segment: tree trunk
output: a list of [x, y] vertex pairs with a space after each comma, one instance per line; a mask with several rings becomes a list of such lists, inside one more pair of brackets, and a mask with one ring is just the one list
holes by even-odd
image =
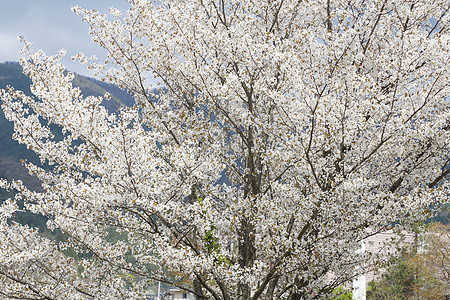
[[[239, 244], [239, 263], [242, 268], [249, 267], [253, 265], [255, 258], [254, 238], [253, 227], [248, 221], [248, 220], [244, 218], [241, 223], [240, 237]], [[244, 284], [239, 284], [238, 289], [238, 300], [245, 300], [250, 299], [250, 294], [251, 290], [248, 284], [242, 283]]]

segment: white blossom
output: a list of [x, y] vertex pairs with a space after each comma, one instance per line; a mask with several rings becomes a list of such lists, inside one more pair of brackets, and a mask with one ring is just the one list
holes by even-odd
[[[74, 57], [106, 81], [125, 89], [136, 98], [136, 106], [110, 113], [100, 104], [105, 97], [86, 97], [72, 84], [73, 76], [58, 62], [65, 52], [50, 57], [39, 51], [33, 54], [30, 43], [25, 42], [21, 64], [32, 81], [33, 98], [11, 87], [0, 92], [4, 115], [14, 123], [15, 139], [33, 149], [50, 169], [27, 163], [30, 172], [41, 180], [44, 192], [32, 192], [19, 183], [2, 183], [2, 187], [17, 189], [25, 210], [48, 217], [48, 227], [62, 232], [69, 238], [58, 245], [39, 235], [37, 231], [10, 221], [18, 200], [8, 200], [0, 207], [0, 294], [10, 298], [137, 299], [145, 294], [145, 284], [159, 280], [177, 285], [209, 299], [293, 299], [326, 298], [334, 289], [356, 276], [355, 271], [374, 267], [386, 258], [380, 253], [355, 253], [361, 240], [376, 233], [426, 217], [426, 211], [435, 203], [448, 202], [450, 128], [449, 5], [447, 0], [292, 1], [234, 0], [150, 1], [130, 1], [131, 9], [123, 13], [111, 8], [110, 16], [77, 7], [72, 9], [88, 23], [93, 41], [108, 51], [108, 58], [103, 63], [80, 54]], [[107, 237], [110, 229], [126, 234], [126, 239], [112, 244]], [[154, 75], [165, 85], [156, 93], [150, 83]], [[78, 261], [61, 254], [69, 247], [80, 255]], [[55, 123], [64, 134], [57, 139], [50, 128]]]

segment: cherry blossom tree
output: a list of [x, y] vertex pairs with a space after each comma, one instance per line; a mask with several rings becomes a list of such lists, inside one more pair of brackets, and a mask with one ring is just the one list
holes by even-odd
[[[448, 202], [450, 121], [450, 33], [448, 0], [225, 0], [157, 1], [129, 0], [131, 8], [124, 13], [112, 8], [108, 15], [78, 7], [72, 9], [88, 23], [93, 41], [108, 51], [107, 60], [100, 62], [80, 54], [74, 58], [94, 70], [99, 78], [125, 89], [134, 96], [137, 105], [110, 113], [100, 104], [106, 97], [85, 97], [70, 83], [74, 77], [58, 61], [65, 51], [51, 57], [33, 50], [26, 40], [21, 65], [32, 81], [33, 98], [11, 88], [1, 91], [2, 107], [8, 119], [15, 123], [14, 138], [35, 151], [47, 168], [26, 162], [29, 172], [42, 180], [43, 192], [30, 191], [19, 182], [2, 182], [2, 187], [18, 191], [16, 197], [3, 203], [0, 209], [0, 295], [7, 298], [45, 299], [138, 298], [144, 295], [147, 284], [158, 280], [180, 286], [202, 299], [301, 299], [326, 298], [333, 290], [383, 260], [383, 254], [355, 252], [362, 239], [386, 229], [399, 228], [424, 217], [431, 204]], [[19, 200], [24, 200], [24, 210], [48, 217], [47, 227], [63, 232], [68, 240], [58, 243], [40, 236], [36, 230], [11, 221]], [[127, 236], [114, 243], [106, 238], [112, 229]], [[69, 248], [79, 254], [77, 260], [63, 254]], [[158, 91], [151, 86], [153, 75], [162, 83]], [[58, 125], [63, 137], [56, 137], [50, 128]]]

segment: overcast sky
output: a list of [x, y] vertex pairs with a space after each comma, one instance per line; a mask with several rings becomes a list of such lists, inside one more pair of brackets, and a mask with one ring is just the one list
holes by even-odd
[[48, 55], [53, 55], [59, 50], [63, 48], [67, 50], [67, 54], [63, 61], [68, 70], [76, 72], [84, 75], [91, 75], [84, 67], [73, 61], [69, 58], [81, 52], [89, 56], [94, 54], [100, 57], [104, 55], [103, 51], [90, 40], [89, 32], [87, 23], [81, 21], [81, 18], [71, 11], [72, 6], [78, 5], [84, 8], [93, 9], [106, 13], [111, 6], [115, 7], [124, 12], [130, 5], [124, 0], [0, 0], [0, 62], [9, 61], [18, 61], [20, 56], [19, 52], [22, 47], [21, 43], [17, 39], [17, 35], [23, 35], [25, 39], [34, 43], [33, 50], [36, 51], [41, 49]]

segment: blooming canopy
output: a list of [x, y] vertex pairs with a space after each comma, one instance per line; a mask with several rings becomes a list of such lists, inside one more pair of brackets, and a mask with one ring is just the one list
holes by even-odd
[[[225, 0], [157, 1], [130, 0], [131, 8], [124, 13], [112, 8], [109, 16], [74, 6], [73, 10], [89, 23], [93, 41], [108, 51], [108, 59], [99, 63], [81, 54], [74, 58], [95, 70], [97, 76], [124, 89], [134, 96], [137, 105], [110, 113], [100, 104], [106, 97], [85, 97], [71, 82], [74, 76], [57, 62], [64, 53], [53, 56], [31, 51], [31, 44], [25, 41], [23, 70], [32, 80], [33, 98], [11, 88], [1, 91], [2, 107], [8, 119], [14, 122], [14, 138], [35, 151], [47, 168], [27, 163], [28, 170], [42, 181], [43, 192], [32, 192], [18, 182], [2, 182], [3, 187], [17, 189], [16, 198], [3, 203], [0, 209], [0, 294], [8, 297], [88, 299], [136, 298], [144, 296], [147, 283], [159, 280], [177, 285], [194, 293], [198, 299], [296, 299], [322, 298], [363, 270], [383, 260], [382, 253], [354, 253], [362, 239], [381, 231], [420, 219], [431, 204], [448, 201], [450, 149], [449, 4], [447, 0], [327, 0]], [[48, 216], [47, 227], [60, 230], [69, 238], [58, 244], [42, 237], [34, 229], [9, 221], [20, 199], [24, 199], [25, 210]], [[127, 237], [114, 243], [107, 238], [112, 228]], [[76, 260], [62, 254], [69, 246], [79, 254]], [[164, 86], [157, 91], [150, 85], [154, 75]], [[61, 127], [62, 136], [55, 137], [51, 124]]]

